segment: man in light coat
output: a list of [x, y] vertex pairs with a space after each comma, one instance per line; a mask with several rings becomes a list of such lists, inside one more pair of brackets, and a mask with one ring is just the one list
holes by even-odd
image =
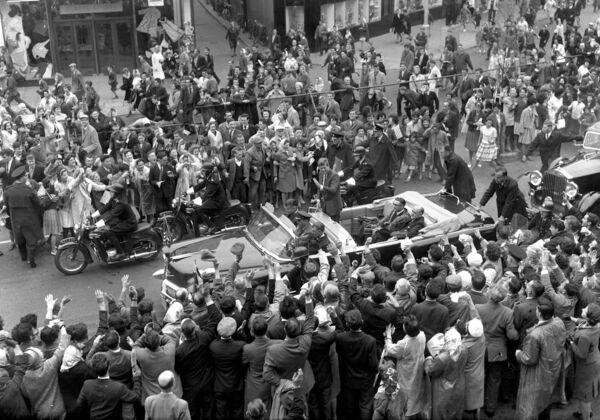
[[96, 129], [89, 124], [89, 117], [85, 114], [81, 114], [79, 118], [81, 122], [82, 136], [82, 148], [86, 151], [87, 155], [95, 159], [101, 157], [102, 153], [102, 149]]

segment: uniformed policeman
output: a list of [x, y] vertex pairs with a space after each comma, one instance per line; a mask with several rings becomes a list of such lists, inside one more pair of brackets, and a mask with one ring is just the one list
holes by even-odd
[[212, 226], [212, 220], [210, 219], [229, 207], [229, 201], [220, 175], [217, 166], [206, 162], [201, 169], [201, 175], [202, 181], [187, 190], [187, 194], [197, 194], [204, 190], [202, 194], [202, 204], [195, 213], [201, 221], [209, 226]]
[[6, 189], [4, 195], [5, 204], [10, 218], [15, 241], [18, 247], [22, 260], [28, 262], [32, 268], [36, 268], [35, 257], [36, 248], [40, 242], [43, 242], [44, 238], [39, 216], [40, 206], [39, 200], [36, 193], [27, 183], [28, 174], [25, 166], [20, 166], [12, 171], [11, 177], [14, 179], [14, 183]]
[[374, 188], [377, 186], [377, 180], [373, 166], [366, 157], [367, 150], [361, 146], [357, 146], [353, 152], [355, 163], [341, 171], [339, 175], [346, 178], [354, 176], [355, 184], [354, 186], [348, 186], [348, 193], [352, 195], [356, 199], [357, 203], [364, 192]]
[[111, 259], [116, 260], [120, 260], [126, 257], [124, 250], [121, 244], [119, 236], [124, 237], [125, 235], [136, 231], [138, 226], [138, 221], [135, 214], [129, 205], [123, 199], [124, 186], [120, 184], [113, 184], [106, 189], [113, 194], [107, 204], [91, 216], [101, 218], [100, 226], [107, 225], [110, 229], [102, 234], [103, 239], [109, 240], [116, 251], [116, 255]]

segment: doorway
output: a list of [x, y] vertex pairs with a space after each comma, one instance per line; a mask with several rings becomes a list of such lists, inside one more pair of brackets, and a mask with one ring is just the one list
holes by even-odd
[[104, 73], [109, 64], [113, 65], [115, 72], [119, 73], [123, 67], [132, 66], [135, 61], [135, 54], [133, 40], [132, 22], [128, 20], [111, 20], [107, 19], [97, 20], [92, 19], [84, 21], [55, 21], [55, 29], [58, 57], [57, 65], [59, 70], [66, 71], [70, 63], [77, 63], [79, 69], [85, 73]]

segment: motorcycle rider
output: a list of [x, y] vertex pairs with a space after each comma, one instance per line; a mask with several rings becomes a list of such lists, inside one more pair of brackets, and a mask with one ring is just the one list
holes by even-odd
[[92, 214], [92, 218], [102, 218], [95, 225], [101, 227], [108, 226], [110, 229], [102, 233], [101, 239], [108, 240], [116, 250], [116, 253], [112, 260], [123, 260], [126, 256], [119, 237], [124, 237], [129, 233], [135, 232], [138, 227], [138, 220], [136, 215], [126, 201], [124, 193], [125, 189], [122, 185], [117, 183], [110, 186], [105, 190], [113, 193], [106, 205]]
[[348, 178], [354, 175], [355, 185], [348, 185], [347, 194], [351, 196], [359, 203], [360, 203], [362, 197], [365, 192], [374, 188], [377, 186], [377, 181], [374, 169], [372, 165], [367, 158], [367, 150], [361, 146], [357, 146], [352, 153], [355, 160], [354, 164], [339, 172], [340, 177]]
[[202, 205], [197, 208], [195, 213], [200, 220], [200, 222], [212, 227], [213, 224], [211, 218], [215, 216], [230, 206], [219, 170], [216, 166], [210, 163], [205, 163], [202, 167], [200, 173], [201, 181], [186, 192], [189, 194], [195, 194], [205, 190], [202, 194]]

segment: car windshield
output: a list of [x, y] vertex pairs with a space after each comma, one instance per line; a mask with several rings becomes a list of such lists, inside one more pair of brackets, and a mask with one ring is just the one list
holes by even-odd
[[288, 258], [288, 249], [287, 245], [292, 242], [294, 238], [292, 234], [282, 226], [276, 218], [262, 208], [252, 219], [247, 228], [249, 235], [263, 248], [281, 258]]
[[589, 130], [585, 135], [583, 146], [584, 148], [589, 149], [596, 150], [600, 150], [600, 132], [596, 131]]

